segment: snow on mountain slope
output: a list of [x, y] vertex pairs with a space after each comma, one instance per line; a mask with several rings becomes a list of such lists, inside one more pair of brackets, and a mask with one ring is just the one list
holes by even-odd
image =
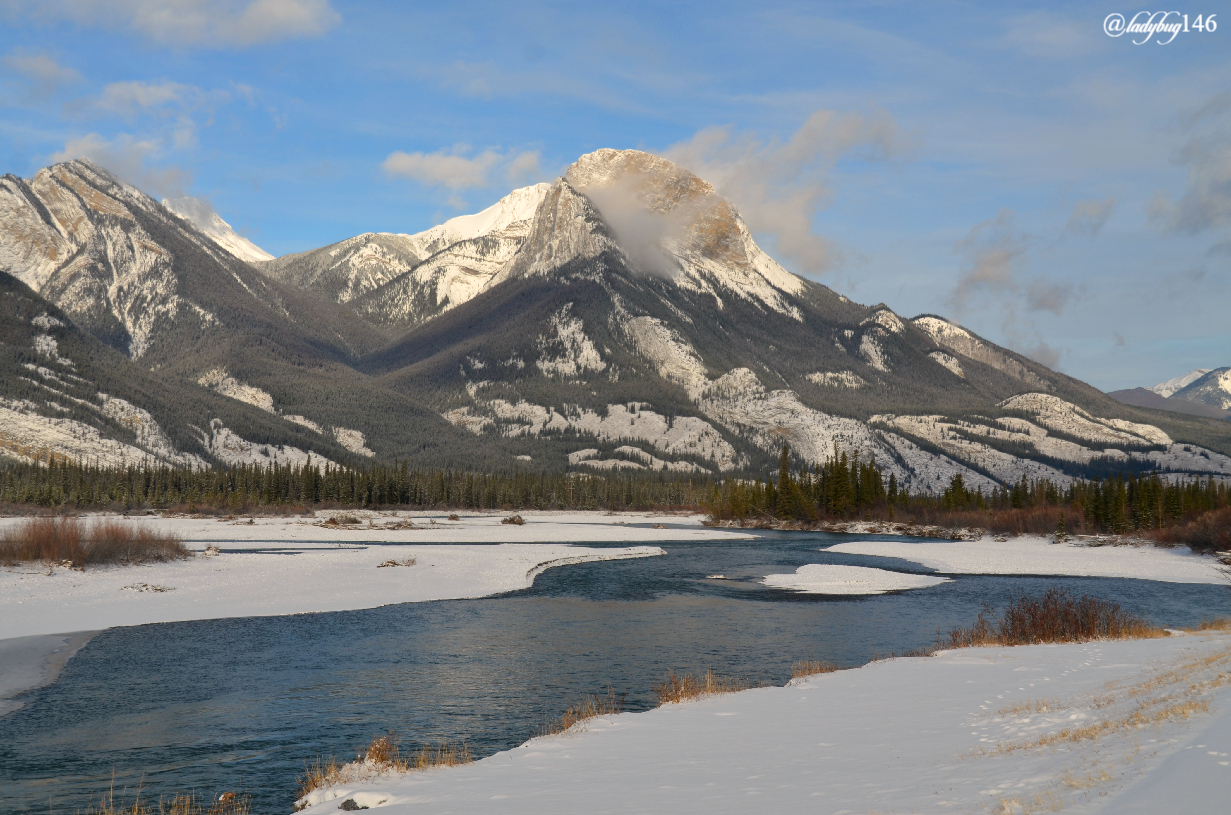
[[[275, 405], [272, 395], [257, 387], [240, 382], [224, 369], [214, 368], [199, 376], [198, 383], [224, 396], [253, 406], [324, 436], [332, 438], [351, 452], [371, 458], [376, 454], [367, 448], [364, 434], [360, 431], [344, 427], [331, 427], [327, 430], [321, 424], [301, 415], [284, 415]], [[224, 451], [232, 459], [223, 459], [233, 463], [245, 461], [250, 463], [261, 460], [257, 458], [243, 458], [253, 446], [224, 428], [212, 432], [213, 440], [207, 444], [211, 449]], [[289, 446], [281, 459], [283, 463], [300, 461], [302, 452]], [[236, 440], [220, 444], [217, 440], [222, 432], [231, 435], [224, 438]]]
[[172, 268], [174, 256], [139, 223], [132, 210], [165, 220], [169, 215], [149, 197], [120, 182], [84, 158], [42, 170], [29, 182], [7, 174], [0, 181], [0, 267], [68, 312], [74, 321], [103, 330], [112, 324], [126, 333], [129, 356], [140, 357], [148, 350], [156, 330], [169, 322], [194, 323], [206, 328], [217, 323], [216, 316], [183, 296]]
[[1041, 386], [1045, 384], [1039, 377], [1017, 361], [980, 340], [961, 327], [937, 317], [924, 316], [912, 320], [913, 324], [934, 340], [936, 344], [947, 350], [985, 364], [1002, 372], [1036, 386]]
[[1231, 409], [1231, 367], [1210, 370], [1173, 393], [1168, 398], [1208, 405], [1224, 410]]
[[1030, 393], [1012, 397], [999, 405], [1006, 410], [1022, 411], [1034, 415], [1045, 426], [1052, 430], [1071, 435], [1092, 443], [1125, 446], [1168, 445], [1172, 441], [1164, 432], [1153, 426], [1118, 420], [1098, 419], [1080, 408], [1049, 394]]
[[1172, 396], [1176, 391], [1180, 390], [1206, 374], [1213, 369], [1195, 369], [1187, 373], [1155, 385], [1146, 389], [1156, 393], [1165, 398]]
[[189, 221], [208, 237], [224, 249], [239, 259], [249, 262], [260, 262], [272, 260], [274, 256], [256, 246], [249, 240], [237, 234], [231, 226], [219, 216], [207, 202], [191, 197], [174, 199], [163, 199], [162, 203], [167, 209]]
[[723, 294], [755, 300], [777, 312], [801, 319], [799, 311], [782, 297], [782, 293], [797, 295], [803, 291], [803, 281], [785, 270], [758, 247], [737, 211], [706, 182], [665, 159], [641, 151], [602, 149], [579, 158], [568, 170], [563, 180], [593, 201], [615, 233], [614, 237], [640, 271], [670, 277], [682, 288], [715, 294], [721, 304]]
[[478, 214], [459, 216], [418, 234], [366, 233], [320, 249], [282, 257], [261, 266], [264, 273], [306, 289], [322, 292], [340, 302], [353, 302], [363, 315], [380, 324], [415, 324], [465, 302], [487, 288], [496, 274], [514, 257], [529, 232], [529, 224], [549, 189], [547, 183], [515, 190]]

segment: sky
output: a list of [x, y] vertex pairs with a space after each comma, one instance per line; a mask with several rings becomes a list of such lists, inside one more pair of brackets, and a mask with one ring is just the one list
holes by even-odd
[[484, 209], [513, 188], [556, 178], [580, 155], [602, 147], [636, 148], [664, 155], [713, 183], [742, 213], [760, 244], [786, 267], [868, 305], [883, 302], [902, 315], [937, 314], [1104, 390], [1150, 385], [1194, 369], [1231, 365], [1231, 17], [1213, 31], [1196, 29], [1197, 16], [1217, 7], [1189, 9], [1189, 31], [1106, 34], [1107, 17], [1141, 11], [1119, 3], [688, 3], [355, 3], [331, 0], [0, 0], [0, 171], [28, 178], [52, 163], [85, 155], [156, 198], [193, 196], [209, 204], [242, 235], [274, 255], [309, 250], [369, 231], [418, 232], [455, 215]]

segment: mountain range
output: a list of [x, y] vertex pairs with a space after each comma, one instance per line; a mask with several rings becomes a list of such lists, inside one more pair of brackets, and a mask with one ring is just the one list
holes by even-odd
[[866, 306], [784, 269], [758, 246], [736, 209], [707, 182], [663, 158], [635, 150], [600, 150], [580, 158], [556, 181], [514, 191], [487, 209], [413, 235], [369, 233], [311, 251], [272, 259], [207, 209], [182, 200], [157, 202], [85, 159], [56, 164], [28, 179], [0, 178], [1, 452], [23, 460], [78, 456], [112, 464], [140, 457], [193, 465], [255, 461], [359, 463], [374, 459], [490, 470], [664, 470], [679, 473], [765, 475], [786, 442], [800, 463], [814, 464], [839, 451], [875, 461], [908, 489], [935, 492], [961, 473], [969, 486], [1155, 469], [1231, 478], [1231, 423], [1127, 405], [934, 314], [905, 319], [883, 304]]
[[1231, 366], [1215, 369], [1197, 369], [1148, 388], [1136, 388], [1110, 392], [1110, 396], [1125, 404], [1167, 410], [1194, 415], [1225, 419], [1231, 419]]

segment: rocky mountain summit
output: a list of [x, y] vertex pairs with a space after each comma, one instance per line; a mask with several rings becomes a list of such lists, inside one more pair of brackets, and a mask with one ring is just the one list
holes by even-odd
[[[0, 266], [61, 307], [76, 322], [103, 339], [112, 323], [140, 341], [112, 342], [134, 360], [158, 359], [167, 375], [257, 409], [354, 457], [407, 458], [477, 468], [533, 467], [584, 472], [643, 469], [702, 474], [765, 474], [787, 442], [801, 463], [814, 464], [836, 453], [872, 458], [907, 489], [940, 490], [957, 473], [972, 487], [1046, 476], [1062, 483], [1087, 475], [1155, 469], [1231, 478], [1231, 434], [1219, 422], [1123, 405], [1078, 381], [996, 345], [937, 315], [906, 319], [882, 304], [860, 306], [830, 288], [792, 274], [762, 251], [731, 202], [724, 200], [711, 185], [670, 161], [636, 150], [600, 150], [582, 157], [554, 182], [512, 192], [490, 208], [414, 235], [368, 233], [318, 250], [249, 264], [224, 243], [82, 161], [56, 166], [40, 173], [42, 190], [52, 179], [90, 177], [83, 183], [159, 226], [164, 254], [123, 261], [123, 269], [93, 272], [115, 290], [96, 316], [57, 281], [68, 276], [58, 247], [55, 259], [35, 249], [65, 231], [32, 183], [6, 177], [0, 195], [2, 211], [23, 212], [0, 232]], [[180, 293], [190, 244], [247, 293], [226, 301]], [[164, 288], [182, 300], [173, 305], [157, 286], [145, 286], [148, 309], [120, 296], [118, 280], [163, 267]], [[168, 339], [186, 323], [227, 350], [203, 352], [201, 346]], [[119, 239], [110, 220], [75, 253]], [[229, 317], [243, 307], [266, 327], [259, 329]], [[88, 210], [80, 181], [58, 181]], [[144, 245], [134, 230], [121, 230], [126, 245]], [[159, 321], [159, 310], [177, 309], [173, 326]]]

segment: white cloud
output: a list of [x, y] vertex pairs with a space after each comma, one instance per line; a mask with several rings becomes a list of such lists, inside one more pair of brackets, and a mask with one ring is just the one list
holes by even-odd
[[201, 94], [198, 89], [175, 82], [164, 82], [156, 83], [137, 81], [122, 81], [108, 84], [104, 87], [95, 104], [98, 109], [121, 115], [130, 115], [136, 112], [181, 102], [189, 95], [195, 96]]
[[[443, 187], [456, 194], [460, 190], [491, 187], [494, 183], [496, 174], [503, 169], [503, 177], [509, 184], [531, 181], [541, 176], [540, 155], [537, 151], [507, 152], [489, 148], [473, 156], [468, 155], [472, 150], [466, 145], [455, 145], [450, 151], [441, 150], [429, 153], [396, 151], [390, 154], [381, 165], [386, 174], [412, 180], [429, 187]], [[450, 201], [456, 205], [461, 205], [455, 195]]]
[[160, 44], [214, 47], [247, 46], [320, 35], [339, 23], [341, 18], [326, 0], [159, 0], [17, 0], [9, 3], [10, 7], [36, 19], [51, 20], [67, 20], [82, 25], [134, 31]]
[[713, 184], [719, 193], [734, 204], [754, 232], [772, 238], [771, 253], [793, 262], [803, 274], [820, 274], [835, 264], [835, 251], [832, 241], [813, 232], [812, 220], [830, 199], [829, 176], [835, 164], [846, 156], [878, 160], [901, 156], [909, 151], [909, 141], [890, 116], [882, 112], [866, 116], [823, 110], [815, 112], [785, 143], [777, 140], [762, 141], [755, 133], [738, 134], [730, 127], [711, 127], [697, 133], [691, 140], [671, 146], [663, 155]]
[[81, 74], [74, 69], [60, 65], [51, 57], [44, 53], [26, 53], [19, 50], [5, 57], [3, 61], [8, 68], [32, 82], [34, 95], [43, 98], [51, 95], [61, 85], [72, 83], [81, 80]]
[[191, 184], [191, 174], [183, 169], [172, 166], [151, 167], [150, 161], [163, 153], [161, 142], [153, 139], [138, 139], [122, 133], [110, 141], [93, 132], [83, 137], [69, 140], [62, 150], [50, 156], [52, 162], [66, 161], [84, 157], [103, 167], [124, 181], [155, 197], [177, 197], [182, 195], [185, 188]]

